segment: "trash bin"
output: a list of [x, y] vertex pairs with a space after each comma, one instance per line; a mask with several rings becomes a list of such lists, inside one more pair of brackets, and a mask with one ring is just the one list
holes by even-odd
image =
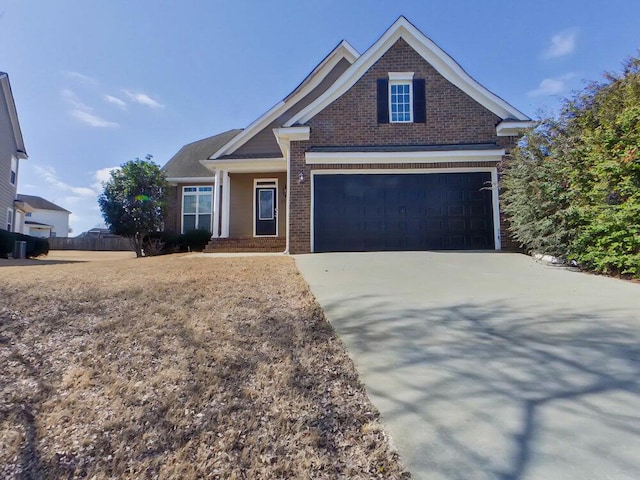
[[27, 242], [25, 241], [15, 241], [14, 245], [13, 256], [14, 259], [24, 259], [26, 256], [26, 248]]

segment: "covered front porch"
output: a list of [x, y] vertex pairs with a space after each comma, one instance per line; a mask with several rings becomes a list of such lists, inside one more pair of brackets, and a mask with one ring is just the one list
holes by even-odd
[[286, 214], [287, 208], [286, 193], [287, 183], [286, 164], [282, 158], [206, 160], [200, 162], [214, 173], [214, 186], [212, 194], [212, 238], [205, 250], [208, 252], [283, 252], [286, 248]]

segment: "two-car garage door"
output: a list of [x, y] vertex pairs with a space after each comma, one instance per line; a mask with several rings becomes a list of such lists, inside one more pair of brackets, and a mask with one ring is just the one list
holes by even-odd
[[313, 252], [342, 251], [415, 250], [464, 249], [495, 249], [491, 173], [487, 172], [399, 174], [319, 174], [313, 176]]

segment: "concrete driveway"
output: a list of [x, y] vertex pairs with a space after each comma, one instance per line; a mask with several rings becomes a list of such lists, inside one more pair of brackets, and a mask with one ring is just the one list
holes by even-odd
[[319, 254], [296, 256], [296, 263], [327, 316], [347, 346], [372, 399], [414, 479], [453, 479], [548, 480], [579, 479], [640, 479], [640, 285], [539, 264], [524, 255], [501, 253], [476, 253], [392, 252], [380, 253]]

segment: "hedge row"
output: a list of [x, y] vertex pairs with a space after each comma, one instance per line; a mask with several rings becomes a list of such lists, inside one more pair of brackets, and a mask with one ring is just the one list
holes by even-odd
[[607, 74], [604, 82], [591, 84], [565, 101], [560, 113], [542, 119], [524, 135], [504, 172], [503, 210], [509, 219], [513, 235], [527, 250], [559, 256], [576, 262], [583, 268], [598, 272], [640, 278], [640, 56], [626, 61], [622, 75]]
[[26, 241], [26, 254], [27, 258], [34, 258], [43, 255], [47, 255], [49, 251], [49, 243], [47, 239], [34, 237], [14, 232], [9, 232], [5, 230], [0, 230], [0, 258], [8, 258], [8, 255], [13, 252], [16, 241]]

